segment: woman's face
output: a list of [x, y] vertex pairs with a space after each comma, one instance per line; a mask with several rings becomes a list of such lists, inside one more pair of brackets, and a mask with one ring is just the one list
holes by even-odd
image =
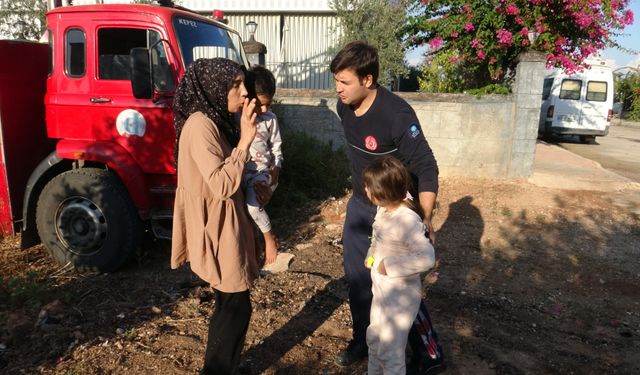
[[228, 94], [228, 112], [235, 113], [240, 111], [243, 109], [244, 101], [248, 94], [248, 93], [244, 85], [244, 74], [238, 74], [234, 79], [230, 90]]

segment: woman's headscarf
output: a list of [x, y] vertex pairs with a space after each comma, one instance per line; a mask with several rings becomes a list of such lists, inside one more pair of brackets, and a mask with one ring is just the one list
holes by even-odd
[[177, 90], [173, 106], [176, 140], [176, 145], [174, 153], [176, 167], [178, 158], [178, 143], [183, 126], [190, 115], [198, 111], [203, 113], [213, 121], [232, 147], [236, 146], [239, 140], [239, 131], [232, 114], [228, 112], [228, 94], [236, 77], [244, 71], [241, 66], [231, 60], [219, 58], [199, 59], [195, 61], [188, 67], [184, 76], [180, 82]]

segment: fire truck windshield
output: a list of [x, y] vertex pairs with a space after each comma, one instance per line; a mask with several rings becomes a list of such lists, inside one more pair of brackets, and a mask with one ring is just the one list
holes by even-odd
[[201, 58], [208, 58], [223, 57], [235, 61], [241, 65], [245, 65], [244, 56], [242, 50], [241, 38], [238, 34], [212, 24], [185, 17], [177, 16], [173, 21], [178, 39], [183, 60], [186, 69], [194, 60]]

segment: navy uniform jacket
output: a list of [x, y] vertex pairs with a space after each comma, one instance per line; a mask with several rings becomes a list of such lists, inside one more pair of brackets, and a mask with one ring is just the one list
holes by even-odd
[[351, 163], [352, 178], [354, 195], [361, 198], [366, 198], [362, 181], [362, 173], [365, 167], [375, 158], [379, 156], [389, 154], [401, 160], [410, 170], [414, 183], [414, 189], [411, 193], [417, 198], [416, 192], [438, 192], [438, 167], [432, 151], [424, 136], [415, 112], [405, 100], [382, 87], [378, 87], [376, 97], [368, 111], [362, 117], [357, 117], [351, 107], [338, 101], [337, 108], [343, 127]]

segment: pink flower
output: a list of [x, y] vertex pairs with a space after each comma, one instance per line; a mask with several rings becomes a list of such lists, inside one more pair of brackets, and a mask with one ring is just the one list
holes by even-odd
[[476, 52], [477, 57], [482, 60], [484, 60], [486, 57], [486, 53], [484, 51], [480, 50]]
[[634, 14], [632, 10], [627, 10], [624, 14], [621, 21], [624, 25], [632, 25], [634, 22]]
[[470, 45], [472, 48], [476, 48], [479, 44], [479, 43], [478, 39], [474, 38], [471, 42]]
[[464, 29], [468, 32], [474, 31], [475, 29], [474, 25], [471, 23], [467, 23], [464, 25]]
[[459, 61], [458, 57], [451, 57], [449, 60], [449, 62], [454, 63], [454, 64], [458, 62]]
[[509, 46], [513, 44], [512, 34], [510, 31], [503, 29], [499, 29], [501, 30], [496, 31], [496, 36], [501, 44], [504, 46]]
[[438, 49], [442, 44], [442, 38], [438, 37], [435, 37], [429, 41], [429, 45], [430, 49]]
[[459, 33], [457, 32], [453, 32], [450, 34], [451, 38], [455, 38], [454, 39], [459, 37]]
[[515, 15], [519, 13], [519, 10], [516, 5], [512, 4], [508, 4], [505, 12], [508, 15]]
[[493, 57], [491, 57], [489, 61], [489, 65], [490, 64], [492, 65], [496, 63], [496, 59]]

